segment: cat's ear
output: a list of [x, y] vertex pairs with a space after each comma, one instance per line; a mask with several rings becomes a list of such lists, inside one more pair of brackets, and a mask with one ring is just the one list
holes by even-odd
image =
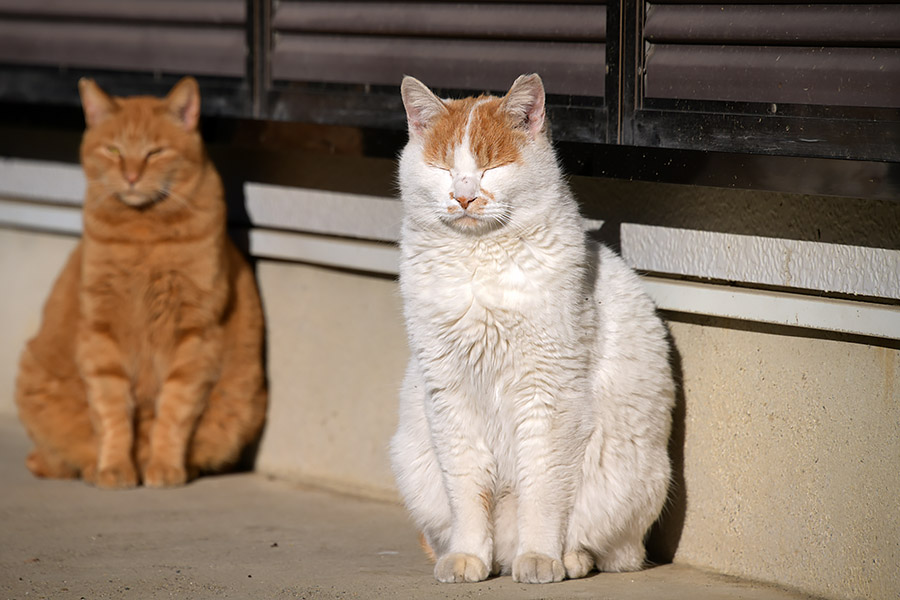
[[175, 115], [186, 131], [193, 131], [197, 126], [200, 114], [200, 98], [199, 85], [193, 77], [183, 77], [170, 91], [165, 100], [171, 113]]
[[420, 81], [410, 76], [404, 76], [401, 85], [401, 94], [408, 120], [409, 131], [411, 135], [421, 135], [434, 120], [447, 111], [445, 104]]
[[513, 119], [516, 123], [524, 128], [533, 136], [543, 132], [546, 123], [545, 114], [545, 92], [541, 78], [536, 74], [522, 75], [517, 78], [502, 101], [502, 107]]
[[81, 78], [78, 83], [79, 92], [87, 126], [90, 127], [96, 126], [107, 118], [118, 109], [118, 106], [113, 98], [104, 92], [92, 79], [86, 78]]

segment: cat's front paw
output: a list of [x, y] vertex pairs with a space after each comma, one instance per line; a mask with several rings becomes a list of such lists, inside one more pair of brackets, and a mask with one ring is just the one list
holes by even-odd
[[489, 574], [488, 566], [474, 555], [462, 553], [452, 553], [442, 556], [436, 563], [434, 571], [436, 580], [446, 583], [477, 582], [485, 580]]
[[564, 579], [566, 573], [564, 565], [560, 560], [538, 553], [530, 552], [518, 556], [514, 559], [512, 567], [512, 576], [514, 581], [522, 583], [545, 583], [558, 582]]
[[128, 489], [136, 487], [138, 482], [136, 470], [132, 464], [128, 463], [116, 464], [118, 465], [105, 466], [99, 469], [91, 476], [86, 476], [84, 480], [93, 482], [96, 487], [103, 489], [113, 490], [120, 489]]
[[187, 472], [183, 466], [160, 463], [155, 463], [151, 461], [148, 465], [143, 475], [143, 482], [146, 487], [157, 488], [161, 488], [178, 486], [186, 484], [187, 479]]

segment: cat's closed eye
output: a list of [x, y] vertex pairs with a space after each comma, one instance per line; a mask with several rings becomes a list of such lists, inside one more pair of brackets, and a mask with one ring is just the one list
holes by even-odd
[[155, 147], [145, 152], [146, 159], [149, 159], [157, 156], [161, 154], [165, 149], [161, 147]]
[[117, 157], [121, 155], [121, 152], [119, 148], [113, 145], [110, 145], [105, 148], [106, 152], [112, 156]]

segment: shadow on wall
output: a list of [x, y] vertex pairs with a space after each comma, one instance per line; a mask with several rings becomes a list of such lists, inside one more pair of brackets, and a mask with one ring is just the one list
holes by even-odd
[[668, 450], [672, 467], [672, 475], [668, 500], [662, 514], [650, 530], [646, 544], [648, 561], [652, 564], [665, 564], [673, 562], [682, 534], [687, 506], [687, 492], [684, 474], [684, 453], [686, 408], [683, 382], [682, 359], [670, 333], [668, 339], [671, 355], [670, 361], [676, 386], [676, 394], [672, 417], [672, 428], [668, 445]]

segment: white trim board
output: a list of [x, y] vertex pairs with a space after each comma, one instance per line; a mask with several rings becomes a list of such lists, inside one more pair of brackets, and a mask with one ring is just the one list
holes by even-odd
[[[900, 251], [662, 227], [626, 223], [621, 226], [622, 255], [636, 269], [653, 273], [810, 290], [900, 300]], [[245, 186], [247, 209], [253, 227], [395, 242], [399, 237], [403, 206], [397, 199], [248, 182]], [[0, 158], [0, 197], [31, 199], [80, 205], [84, 186], [83, 174], [78, 166], [51, 162]], [[53, 230], [59, 227], [66, 233], [72, 233], [71, 219], [48, 210], [46, 223], [40, 222], [40, 211], [25, 210], [24, 204], [17, 207], [14, 215], [6, 208], [3, 223]], [[597, 224], [585, 222], [586, 229], [596, 228]]]
[[[900, 300], [900, 251], [887, 250], [625, 224], [622, 228], [623, 256], [638, 270], [879, 297]], [[369, 196], [289, 188], [252, 183], [247, 185], [248, 211], [254, 224], [272, 227], [280, 231], [256, 227], [249, 229], [251, 255], [392, 275], [397, 273], [398, 250], [392, 245], [368, 240], [394, 241], [399, 235], [401, 204], [396, 200]], [[660, 308], [665, 310], [900, 339], [900, 307], [811, 296], [645, 277], [649, 292]], [[0, 158], [0, 195], [18, 199], [0, 199], [0, 224], [78, 235], [81, 230], [80, 204], [84, 183], [78, 166]], [[69, 206], [33, 203], [29, 199], [61, 203]]]
[[645, 288], [660, 309], [676, 312], [720, 317], [757, 322], [791, 326], [892, 339], [900, 339], [900, 307], [779, 292], [673, 280], [644, 276], [642, 280]]
[[80, 207], [36, 204], [27, 202], [8, 200], [0, 198], [0, 224], [16, 227], [22, 227], [59, 233], [80, 235], [82, 228], [82, 217]]
[[900, 251], [823, 243], [631, 224], [622, 224], [621, 237], [623, 258], [634, 268], [650, 272], [765, 285], [893, 299], [900, 299]]
[[400, 200], [375, 196], [280, 186], [248, 182], [244, 187], [247, 211], [254, 226], [258, 226], [395, 242], [399, 238], [402, 215], [402, 206]]
[[[890, 339], [900, 339], [900, 307], [779, 292], [739, 288], [723, 285], [689, 282], [644, 276], [642, 280], [646, 290], [661, 310], [815, 329]], [[399, 260], [399, 248], [381, 243], [261, 230], [252, 230], [250, 234], [251, 253], [256, 256], [303, 262], [385, 274], [396, 274]]]
[[250, 229], [249, 234], [250, 254], [256, 257], [305, 262], [320, 265], [383, 274], [396, 275], [398, 271], [399, 250], [394, 244], [321, 236], [302, 233], [277, 231], [258, 229]]
[[[817, 329], [900, 340], [900, 307], [708, 284], [644, 277], [645, 287], [659, 308], [670, 311]], [[304, 262], [326, 266], [392, 275], [397, 273], [399, 250], [392, 244], [303, 233], [251, 228], [249, 232], [250, 252], [255, 257]], [[38, 205], [0, 200], [0, 223], [78, 234], [81, 228], [80, 211], [75, 208]]]
[[71, 164], [0, 157], [0, 195], [12, 198], [33, 199], [81, 206], [86, 185], [86, 181], [80, 166]]
[[[248, 215], [253, 225], [278, 229], [392, 242], [399, 241], [403, 214], [402, 204], [398, 198], [386, 198], [376, 196], [272, 185], [252, 182], [247, 182], [244, 187]], [[598, 230], [603, 224], [603, 220], [583, 219], [584, 230]]]

